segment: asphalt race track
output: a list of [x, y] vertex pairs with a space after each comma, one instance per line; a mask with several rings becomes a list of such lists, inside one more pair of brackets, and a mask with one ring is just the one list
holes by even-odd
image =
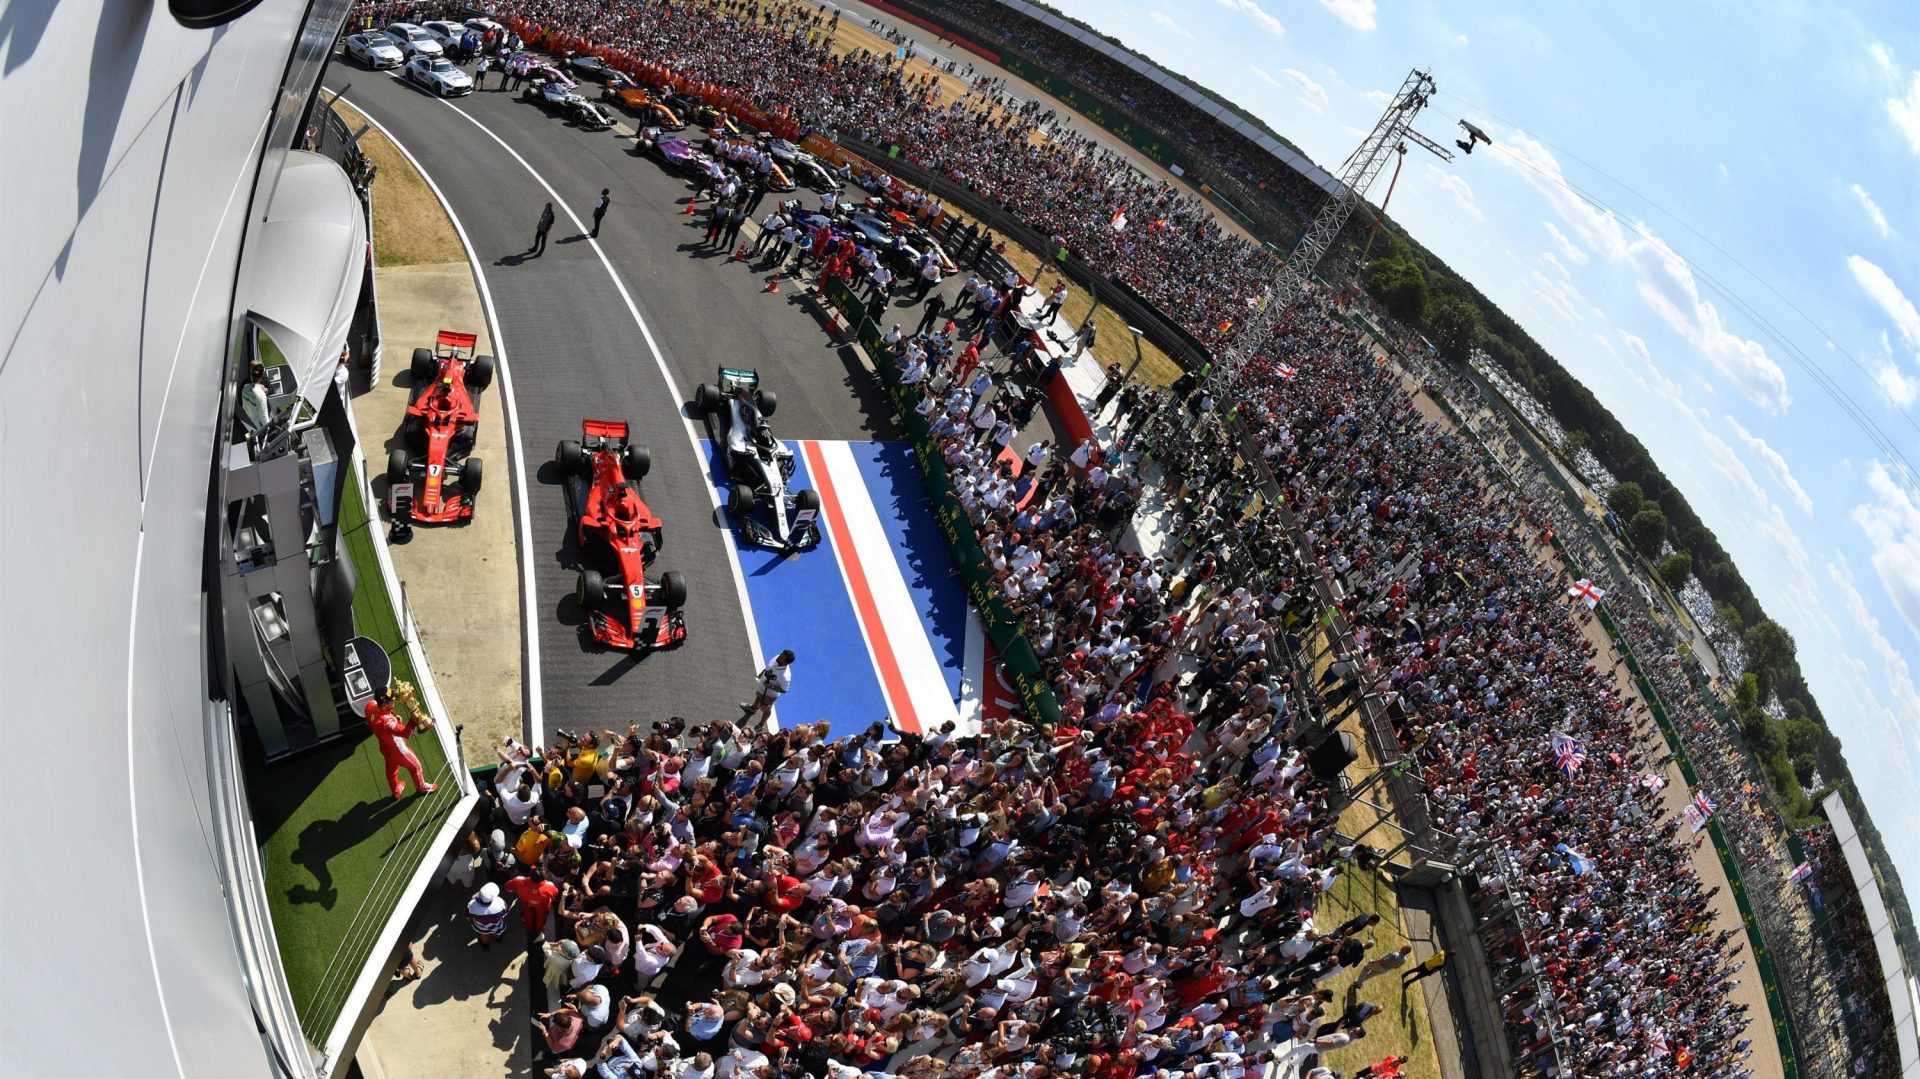
[[[378, 122], [413, 155], [452, 206], [486, 278], [517, 405], [533, 542], [533, 593], [528, 609], [539, 652], [544, 729], [613, 726], [680, 713], [696, 723], [734, 715], [756, 670], [727, 536], [719, 526], [706, 465], [684, 431], [684, 402], [720, 365], [754, 367], [780, 399], [774, 429], [785, 439], [877, 441], [899, 437], [897, 425], [856, 354], [834, 342], [796, 286], [787, 282], [778, 296], [762, 293], [765, 275], [726, 261], [725, 253], [692, 249], [705, 230], [682, 212], [691, 187], [638, 153], [631, 138], [579, 130], [512, 94], [489, 89], [449, 103], [341, 58], [328, 73], [327, 85]], [[586, 418], [626, 420], [654, 457], [642, 492], [665, 524], [666, 539], [655, 570], [678, 570], [688, 578], [687, 641], [677, 649], [638, 657], [599, 648], [581, 631], [565, 506], [551, 463], [557, 441], [580, 436], [580, 421]], [[526, 258], [548, 189], [556, 193], [556, 220], [544, 257]], [[601, 250], [651, 332], [674, 383], [667, 386]], [[613, 197], [596, 247], [580, 228], [603, 186]]]

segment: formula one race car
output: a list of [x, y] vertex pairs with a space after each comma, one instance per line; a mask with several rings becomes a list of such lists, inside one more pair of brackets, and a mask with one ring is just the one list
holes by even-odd
[[649, 581], [645, 571], [663, 544], [663, 525], [640, 497], [639, 482], [651, 466], [649, 450], [629, 441], [629, 428], [625, 422], [585, 420], [582, 441], [566, 440], [558, 444], [555, 460], [563, 479], [570, 519], [575, 522], [579, 569], [576, 595], [594, 639], [613, 648], [635, 651], [671, 647], [685, 641], [686, 633], [682, 612], [687, 590], [683, 576], [670, 570]]
[[767, 149], [775, 161], [794, 182], [821, 193], [841, 190], [844, 185], [830, 170], [811, 153], [784, 139], [774, 138], [767, 143]]
[[957, 267], [938, 242], [928, 233], [901, 220], [904, 214], [882, 216], [864, 211], [855, 211], [845, 218], [844, 225], [890, 262], [899, 273], [908, 274], [916, 272], [923, 252], [931, 252], [940, 265], [943, 274], [957, 273]]
[[415, 348], [410, 369], [413, 389], [400, 431], [404, 445], [390, 451], [387, 475], [391, 484], [417, 484], [409, 515], [413, 522], [452, 523], [470, 520], [483, 479], [483, 460], [468, 456], [473, 448], [479, 420], [478, 395], [490, 384], [495, 370], [492, 356], [475, 356], [476, 334], [440, 331], [434, 349]]
[[[719, 368], [717, 384], [701, 383], [696, 389], [692, 407], [705, 419], [714, 442], [723, 446], [727, 471], [733, 482], [727, 504], [728, 513], [757, 545], [791, 552], [817, 545], [821, 537], [817, 521], [820, 505], [819, 494], [810, 490], [792, 491], [788, 486], [796, 467], [792, 450], [775, 438], [767, 419], [778, 405], [773, 393], [760, 389], [757, 371]], [[755, 510], [765, 507], [770, 525], [756, 518]]]
[[660, 129], [651, 127], [640, 130], [637, 142], [641, 150], [650, 152], [668, 169], [699, 176], [707, 171], [713, 160], [710, 155], [698, 149], [686, 139], [664, 134]]
[[549, 66], [534, 69], [524, 92], [525, 98], [587, 130], [600, 131], [611, 129], [614, 121], [611, 113], [575, 91], [575, 85], [570, 78]]
[[617, 82], [609, 82], [603, 94], [603, 100], [612, 99], [636, 115], [643, 127], [648, 126], [675, 131], [683, 129], [686, 125], [672, 109], [650, 91], [627, 80]]

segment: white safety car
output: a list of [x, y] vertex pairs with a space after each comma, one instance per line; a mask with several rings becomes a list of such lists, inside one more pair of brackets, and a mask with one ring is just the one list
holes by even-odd
[[442, 97], [463, 96], [472, 93], [474, 88], [471, 76], [443, 56], [417, 56], [409, 61], [403, 70], [404, 78], [410, 83], [428, 89]]
[[389, 69], [401, 66], [405, 60], [405, 53], [382, 31], [350, 35], [345, 40], [345, 51], [347, 56], [375, 70]]
[[405, 22], [397, 22], [387, 26], [383, 32], [408, 58], [418, 55], [437, 56], [444, 54], [441, 45], [426, 31], [416, 24]]

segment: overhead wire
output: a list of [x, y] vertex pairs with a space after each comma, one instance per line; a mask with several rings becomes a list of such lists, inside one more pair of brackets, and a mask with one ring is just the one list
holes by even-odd
[[[1878, 451], [1888, 457], [1904, 486], [1920, 491], [1920, 468], [1838, 380], [1763, 313], [1726, 283], [1689, 257], [1666, 245], [1710, 291], [1747, 319], [1830, 398]], [[1754, 280], [1797, 315], [1870, 384], [1876, 377], [1799, 305], [1713, 239], [1676, 214], [1595, 164], [1537, 135], [1523, 125], [1479, 107], [1459, 95], [1444, 90], [1439, 93], [1516, 130], [1526, 132], [1528, 137], [1613, 183], [1702, 242]], [[1635, 234], [1654, 238], [1645, 228], [1593, 192], [1503, 144], [1495, 143], [1489, 148], [1544, 178]], [[1919, 434], [1920, 421], [1902, 409], [1898, 415]], [[1462, 117], [1448, 116], [1457, 123]]]

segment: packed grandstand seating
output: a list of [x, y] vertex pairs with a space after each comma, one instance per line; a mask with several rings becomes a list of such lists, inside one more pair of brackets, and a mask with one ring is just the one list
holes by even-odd
[[[1683, 1060], [1691, 1075], [1744, 1077], [1746, 1007], [1727, 1000], [1744, 963], [1735, 933], [1707, 931], [1707, 904], [1676, 819], [1661, 817], [1634, 730], [1644, 713], [1617, 695], [1540, 535], [1541, 502], [1502, 484], [1463, 437], [1422, 419], [1396, 374], [1318, 297], [1289, 310], [1239, 386], [1240, 407], [1310, 554], [1300, 562], [1275, 510], [1242, 514], [1254, 482], [1188, 388], [1115, 402], [1147, 446], [1183, 443], [1190, 498], [1179, 505], [1177, 563], [1126, 554], [1119, 543], [1143, 484], [1140, 454], [1062, 453], [1015, 459], [948, 342], [923, 338], [927, 408], [1002, 595], [1023, 619], [1063, 710], [1053, 730], [1015, 718], [969, 739], [874, 730], [828, 745], [823, 727], [751, 732], [730, 723], [610, 732], [549, 746], [534, 769], [510, 750], [501, 779], [494, 856], [530, 908], [554, 878], [568, 938], [546, 944], [549, 986], [581, 994], [545, 1018], [546, 1041], [572, 1075], [601, 1059], [703, 1051], [749, 1070], [784, 1052], [815, 1076], [851, 1065], [916, 1077], [1034, 1063], [1098, 1075], [1256, 1073], [1271, 1052], [1327, 1050], [1364, 1035], [1364, 1015], [1340, 1010], [1318, 984], [1372, 959], [1360, 926], [1314, 927], [1312, 900], [1365, 852], [1337, 845], [1329, 789], [1305, 764], [1321, 705], [1295, 665], [1321, 580], [1336, 582], [1365, 688], [1385, 702], [1405, 755], [1484, 893], [1523, 897], [1496, 957], [1508, 1021], [1531, 1068], [1558, 1059], [1580, 1075], [1648, 1075]], [[1138, 291], [1211, 342], [1274, 270], [1269, 256], [1222, 230], [1202, 203], [1060, 130], [1034, 107], [1010, 114], [975, 95], [944, 103], [888, 56], [829, 56], [818, 16], [736, 4], [624, 10], [576, 0], [526, 0], [502, 11], [662, 64], [825, 132], [858, 135], [948, 173]], [[692, 984], [720, 980], [674, 1030], [646, 988], [676, 953]], [[1563, 772], [1556, 735], [1586, 748], [1582, 763]]]
[[1116, 109], [1135, 127], [1152, 132], [1179, 149], [1179, 161], [1196, 182], [1206, 182], [1231, 193], [1236, 207], [1254, 217], [1279, 247], [1287, 247], [1316, 210], [1326, 193], [1292, 168], [1160, 84], [1050, 28], [1019, 15], [995, 0], [954, 0], [937, 4], [911, 3], [903, 5], [992, 48], [1027, 57], [1070, 84], [1077, 91]]
[[[1649, 766], [1634, 749], [1636, 711], [1616, 696], [1564, 597], [1565, 578], [1527, 522], [1528, 507], [1518, 499], [1490, 498], [1491, 477], [1464, 439], [1420, 418], [1395, 373], [1377, 362], [1369, 341], [1312, 302], [1291, 311], [1277, 332], [1273, 360], [1257, 361], [1242, 385], [1247, 411], [1321, 570], [1338, 580], [1364, 662], [1363, 680], [1386, 699], [1403, 746], [1416, 760], [1443, 827], [1455, 833], [1485, 885], [1514, 883], [1530, 906], [1507, 954], [1508, 974], [1544, 975], [1555, 1003], [1563, 1053], [1578, 1074], [1638, 1074], [1681, 1048], [1711, 1075], [1740, 1075], [1746, 1010], [1725, 1000], [1738, 970], [1733, 936], [1699, 931], [1710, 893], [1699, 888], [1673, 818], [1662, 822], [1640, 780]], [[1557, 769], [1556, 731], [1590, 751], [1570, 778]], [[1515, 994], [1509, 1018], [1521, 1030], [1546, 1030], [1532, 999]], [[1517, 880], [1497, 880], [1507, 863], [1519, 867]]]
[[[1147, 178], [1118, 156], [1056, 126], [1033, 104], [1011, 114], [979, 94], [943, 102], [892, 56], [859, 52], [835, 59], [825, 45], [818, 15], [776, 21], [771, 9], [728, 4], [617, 9], [579, 0], [526, 0], [501, 6], [501, 15], [519, 17], [667, 67], [694, 81], [744, 93], [769, 113], [784, 113], [807, 129], [899, 145], [905, 157], [951, 176], [1045, 235], [1053, 235], [1104, 275], [1120, 277], [1204, 343], [1220, 344], [1235, 317], [1265, 289], [1276, 264], [1270, 252], [1226, 230], [1198, 196], [1172, 184]], [[1124, 210], [1125, 228], [1112, 227]]]

